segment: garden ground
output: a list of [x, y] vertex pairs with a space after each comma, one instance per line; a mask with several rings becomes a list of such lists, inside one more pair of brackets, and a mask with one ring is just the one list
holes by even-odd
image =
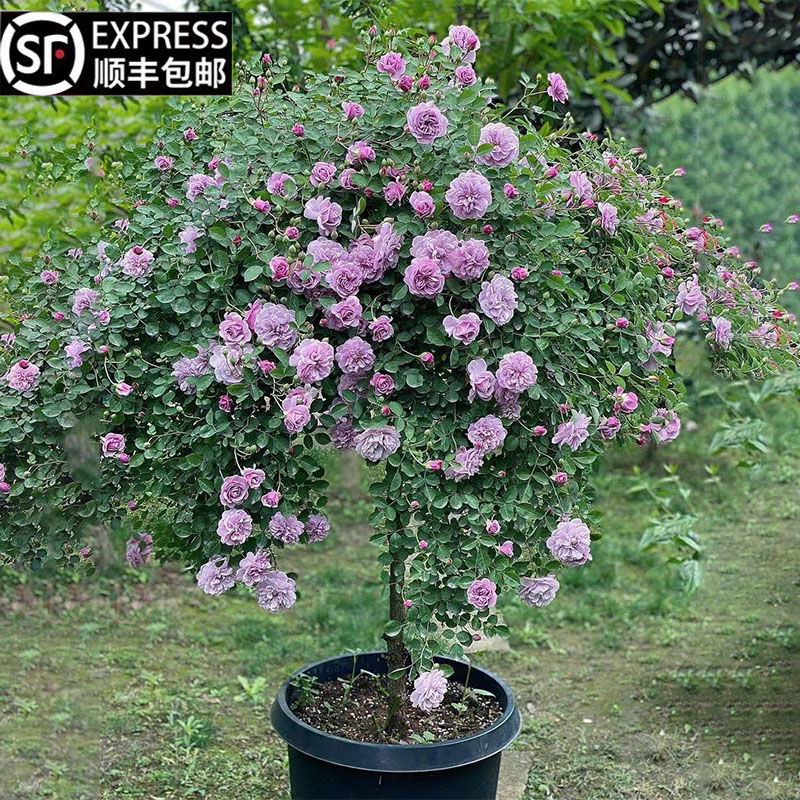
[[[656, 489], [665, 465], [641, 453], [626, 454], [597, 479], [604, 537], [593, 546], [594, 562], [568, 574], [557, 601], [545, 610], [526, 609], [514, 600], [503, 607], [512, 631], [511, 652], [483, 652], [475, 660], [510, 680], [522, 708], [523, 730], [513, 749], [530, 754], [525, 800], [698, 799], [797, 800], [800, 796], [800, 548], [796, 537], [800, 506], [800, 414], [795, 403], [784, 406], [772, 427], [773, 447], [757, 467], [745, 472], [722, 460], [716, 473], [693, 465], [705, 446], [701, 433], [686, 432], [681, 446], [658, 457], [686, 460], [704, 548], [705, 584], [688, 599], [674, 588], [674, 572], [661, 552], [640, 553], [637, 542], [653, 507], [647, 490]], [[291, 550], [291, 567], [301, 574], [302, 598], [289, 614], [268, 616], [245, 594], [212, 599], [200, 594], [187, 576], [171, 566], [137, 572], [115, 569], [59, 589], [46, 579], [6, 573], [0, 595], [0, 794], [3, 800], [73, 799], [164, 800], [171, 798], [278, 800], [288, 797], [284, 748], [269, 726], [269, 705], [281, 680], [304, 663], [345, 650], [378, 647], [383, 601], [366, 519], [369, 508], [358, 474], [343, 468], [331, 509], [335, 529], [323, 545]]]

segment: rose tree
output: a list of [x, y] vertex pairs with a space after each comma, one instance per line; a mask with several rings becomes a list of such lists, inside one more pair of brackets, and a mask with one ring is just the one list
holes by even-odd
[[[682, 387], [671, 357], [677, 321], [689, 319], [703, 331], [718, 366], [756, 378], [796, 361], [796, 336], [776, 305], [780, 292], [726, 250], [715, 221], [686, 229], [661, 173], [639, 151], [556, 127], [569, 90], [555, 74], [542, 87], [526, 80], [523, 100], [510, 116], [492, 107], [492, 86], [477, 78], [473, 67], [480, 42], [468, 28], [454, 27], [443, 42], [366, 37], [364, 70], [312, 77], [304, 90], [289, 86], [286, 69], [265, 56], [254, 72], [243, 72], [234, 97], [175, 106], [154, 139], [148, 163], [122, 167], [136, 209], [98, 244], [64, 253], [46, 249], [27, 282], [10, 284], [20, 320], [15, 335], [5, 336], [0, 401], [0, 548], [7, 559], [78, 559], [87, 522], [135, 513], [157, 520], [130, 549], [135, 559], [153, 547], [165, 558], [181, 557], [195, 568], [200, 589], [217, 596], [242, 582], [266, 611], [279, 612], [296, 602], [295, 579], [279, 569], [284, 548], [309, 546], [326, 538], [325, 479], [313, 448], [355, 449], [375, 470], [373, 519], [391, 607], [385, 632], [391, 670], [419, 679], [411, 700], [425, 709], [441, 702], [443, 673], [432, 669], [435, 654], [462, 655], [474, 632], [503, 633], [496, 608], [498, 594], [517, 594], [530, 607], [550, 604], [559, 589], [557, 572], [592, 560], [587, 473], [605, 445], [615, 440], [669, 442], [679, 434]], [[76, 428], [94, 440], [87, 467]]]

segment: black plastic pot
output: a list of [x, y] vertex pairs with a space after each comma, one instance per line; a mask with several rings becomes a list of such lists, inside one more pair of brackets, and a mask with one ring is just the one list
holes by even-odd
[[[490, 673], [473, 665], [469, 678], [470, 687], [492, 691], [503, 709], [502, 717], [490, 727], [470, 736], [426, 745], [393, 745], [357, 742], [320, 731], [301, 721], [291, 710], [296, 690], [288, 679], [282, 686], [272, 709], [271, 717], [274, 728], [288, 745], [292, 800], [496, 800], [501, 753], [515, 739], [520, 729], [520, 716], [508, 685]], [[353, 655], [344, 655], [315, 663], [300, 671], [325, 682], [352, 675]], [[385, 675], [387, 669], [383, 652], [371, 652], [357, 656], [356, 669]], [[467, 674], [467, 664], [442, 657], [439, 661], [453, 667], [455, 680], [464, 681]]]

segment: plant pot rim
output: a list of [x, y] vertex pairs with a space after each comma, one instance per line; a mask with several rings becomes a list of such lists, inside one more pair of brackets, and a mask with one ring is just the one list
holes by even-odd
[[[364, 653], [339, 655], [315, 662], [295, 672], [281, 686], [272, 708], [271, 719], [274, 729], [290, 746], [312, 757], [341, 766], [377, 772], [425, 772], [449, 769], [477, 762], [503, 751], [517, 736], [521, 727], [520, 716], [512, 692], [505, 682], [489, 671], [472, 664], [470, 684], [493, 691], [504, 712], [491, 726], [467, 736], [426, 744], [391, 744], [362, 742], [321, 731], [298, 718], [290, 708], [291, 683], [299, 674], [321, 672], [335, 662], [342, 662], [349, 667], [354, 657], [360, 661], [368, 660], [373, 668], [385, 655], [385, 651], [369, 651]], [[445, 657], [437, 657], [435, 661], [453, 666], [455, 676], [466, 671], [468, 663]]]

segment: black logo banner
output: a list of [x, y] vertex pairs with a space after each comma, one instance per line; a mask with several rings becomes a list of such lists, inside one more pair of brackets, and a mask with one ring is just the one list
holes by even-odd
[[232, 93], [232, 17], [230, 13], [110, 13], [0, 12], [0, 95], [225, 95]]

